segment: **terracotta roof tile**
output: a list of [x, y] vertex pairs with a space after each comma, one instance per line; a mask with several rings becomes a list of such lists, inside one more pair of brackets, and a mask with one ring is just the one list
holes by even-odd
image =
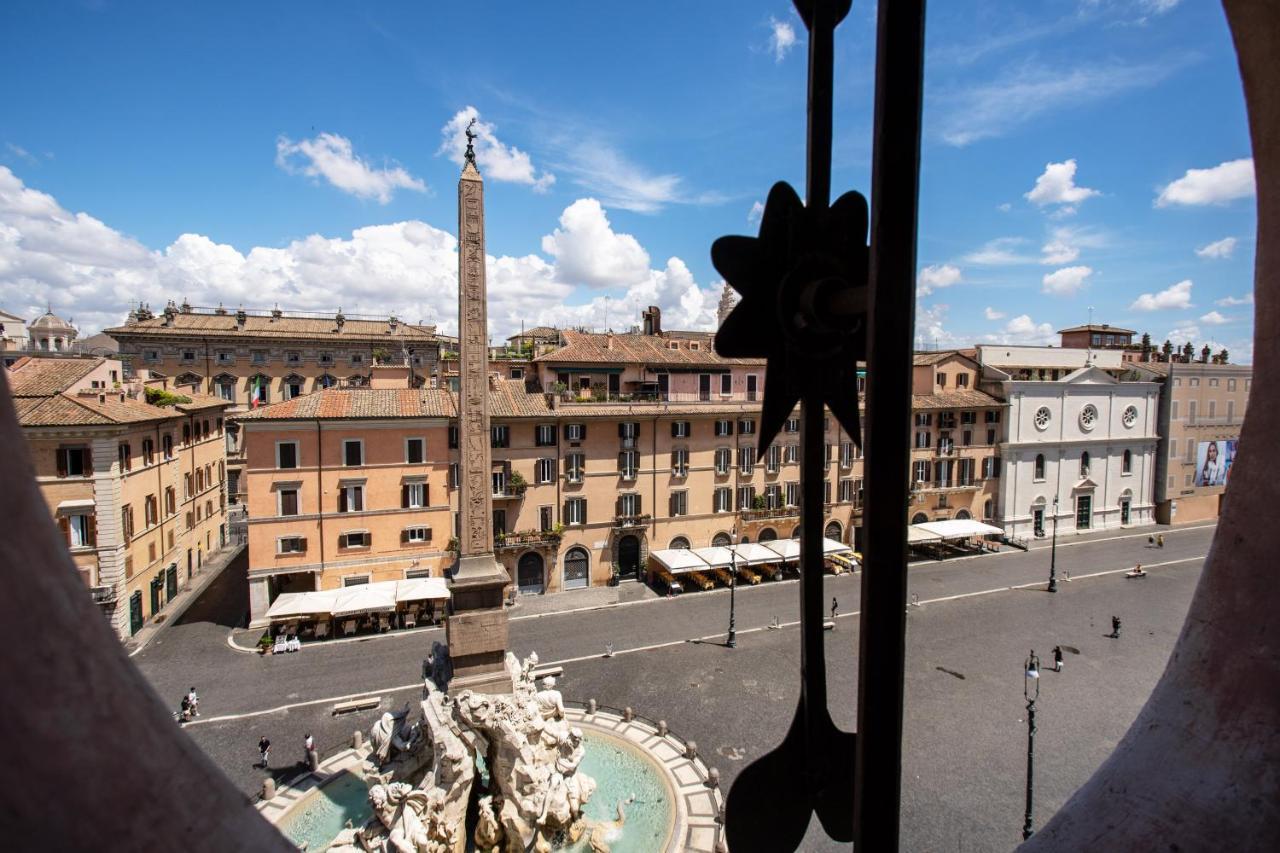
[[[710, 334], [693, 338], [700, 345], [697, 350], [690, 346], [691, 338], [630, 333], [611, 335], [564, 331], [565, 345], [554, 351], [535, 358], [535, 362], [555, 364], [568, 363], [639, 363], [668, 366], [697, 366], [764, 365], [764, 359], [724, 358], [710, 346]], [[675, 348], [671, 347], [672, 342], [679, 345]]]
[[234, 312], [228, 314], [180, 313], [173, 316], [173, 326], [166, 326], [163, 316], [103, 330], [116, 339], [128, 337], [153, 338], [208, 336], [232, 338], [284, 338], [331, 341], [336, 343], [346, 340], [375, 341], [407, 341], [432, 342], [436, 340], [435, 327], [398, 322], [393, 333], [388, 321], [347, 319], [339, 333], [334, 318], [248, 316], [243, 329], [239, 329]]
[[912, 395], [912, 402], [913, 410], [925, 410], [958, 408], [999, 407], [1005, 405], [1001, 401], [984, 392], [972, 390], [936, 393], [928, 395]]
[[8, 377], [12, 397], [46, 397], [62, 392], [103, 363], [104, 359], [29, 358], [10, 369]]

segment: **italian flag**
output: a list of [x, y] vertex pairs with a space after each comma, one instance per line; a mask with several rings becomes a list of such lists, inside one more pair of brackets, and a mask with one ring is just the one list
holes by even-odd
[[256, 409], [261, 403], [260, 398], [261, 376], [257, 374], [254, 378], [251, 388], [251, 409]]

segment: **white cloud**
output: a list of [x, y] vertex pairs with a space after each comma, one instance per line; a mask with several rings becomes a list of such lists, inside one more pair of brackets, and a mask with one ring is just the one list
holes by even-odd
[[1197, 255], [1203, 258], [1217, 259], [1224, 258], [1228, 258], [1232, 255], [1237, 244], [1237, 239], [1233, 237], [1227, 237], [1222, 239], [1208, 244], [1195, 250]]
[[1168, 309], [1184, 309], [1192, 307], [1191, 294], [1193, 284], [1191, 280], [1183, 280], [1156, 294], [1146, 293], [1142, 294], [1129, 306], [1130, 310], [1145, 311], [1152, 311]]
[[977, 265], [993, 266], [1027, 264], [1035, 262], [1035, 258], [1018, 252], [1018, 248], [1026, 242], [1024, 238], [1014, 237], [1003, 237], [989, 241], [979, 249], [965, 256], [964, 260], [969, 263]]
[[1018, 343], [1044, 345], [1056, 342], [1056, 337], [1053, 326], [1047, 322], [1036, 324], [1029, 315], [1023, 314], [1010, 319], [1004, 328], [1005, 343]]
[[786, 56], [795, 45], [797, 41], [796, 33], [792, 24], [786, 21], [780, 21], [770, 16], [770, 25], [769, 50], [774, 56], [775, 62], [781, 63]]
[[1078, 247], [1071, 245], [1064, 240], [1055, 238], [1042, 247], [1042, 254], [1041, 263], [1047, 265], [1059, 265], [1072, 262], [1079, 257], [1080, 251]]
[[1009, 68], [1000, 78], [961, 91], [951, 90], [929, 91], [926, 96], [939, 106], [931, 130], [948, 144], [961, 147], [983, 139], [1000, 136], [1045, 114], [1067, 114], [1090, 103], [1158, 83], [1189, 61], [1189, 57], [1183, 60], [1143, 64], [1091, 63], [1068, 69], [1053, 69], [1029, 63]]
[[1193, 322], [1184, 320], [1179, 322], [1173, 329], [1169, 331], [1165, 337], [1174, 345], [1175, 349], [1180, 348], [1185, 342], [1189, 341], [1194, 344], [1201, 336], [1201, 330]]
[[917, 283], [917, 296], [926, 296], [938, 290], [949, 287], [962, 281], [962, 273], [958, 267], [948, 264], [927, 266], [919, 271]]
[[573, 175], [575, 183], [587, 189], [606, 206], [646, 213], [658, 212], [667, 204], [710, 204], [722, 202], [724, 198], [714, 193], [690, 195], [682, 189], [683, 179], [677, 174], [652, 174], [631, 161], [618, 151], [603, 141], [595, 140], [578, 146], [558, 168]]
[[1254, 304], [1253, 292], [1250, 292], [1241, 297], [1228, 296], [1214, 301], [1217, 306], [1229, 307]]
[[1101, 194], [1096, 190], [1075, 185], [1077, 166], [1076, 159], [1069, 159], [1063, 162], [1046, 164], [1045, 170], [1037, 179], [1033, 188], [1025, 194], [1025, 198], [1040, 207], [1057, 204], [1076, 205], [1089, 198]]
[[595, 198], [578, 199], [564, 210], [559, 221], [560, 227], [542, 239], [542, 250], [556, 259], [557, 271], [560, 280], [572, 284], [583, 284], [592, 288], [631, 286], [645, 279], [649, 272], [649, 255], [632, 235], [614, 232], [603, 207]]
[[1005, 312], [997, 310], [989, 306], [984, 309], [984, 315], [987, 320], [993, 321], [1002, 319], [1006, 316]]
[[1005, 212], [1009, 212], [1012, 208], [1012, 204], [1009, 202], [1004, 202], [996, 206], [998, 211]]
[[1050, 294], [1067, 296], [1076, 294], [1087, 285], [1087, 281], [1093, 272], [1092, 268], [1083, 265], [1066, 267], [1045, 275], [1042, 280], [1042, 292]]
[[748, 224], [754, 226], [758, 226], [761, 222], [764, 210], [764, 206], [761, 202], [757, 200], [752, 205], [748, 214], [747, 219]]
[[[453, 234], [416, 219], [358, 228], [345, 237], [308, 236], [277, 247], [255, 247], [243, 252], [199, 234], [183, 234], [162, 250], [152, 250], [85, 213], [69, 213], [51, 196], [28, 187], [8, 169], [0, 165], [0, 305], [22, 316], [35, 317], [49, 304], [64, 319], [74, 319], [84, 335], [123, 322], [125, 311], [142, 299], [158, 309], [170, 299], [206, 306], [265, 308], [275, 303], [290, 310], [387, 316], [393, 312], [406, 321], [436, 323], [445, 332], [456, 331], [458, 246]], [[648, 269], [648, 254], [630, 236], [613, 234], [605, 217], [588, 202], [569, 206], [559, 228], [549, 238], [560, 255], [553, 264], [540, 255], [487, 257], [490, 331], [495, 340], [534, 324], [604, 326], [606, 308], [610, 325], [623, 329], [637, 322], [643, 306], [659, 305], [669, 328], [713, 329], [720, 285], [700, 288], [683, 261], [671, 257], [660, 270]], [[561, 263], [577, 264], [593, 274], [617, 271], [619, 292], [581, 305]], [[596, 248], [585, 244], [584, 228], [600, 242]]]
[[476, 134], [474, 148], [478, 167], [486, 179], [529, 185], [536, 192], [546, 192], [556, 180], [554, 174], [544, 171], [539, 176], [528, 153], [500, 141], [495, 134], [496, 125], [480, 120], [478, 109], [469, 105], [455, 114], [441, 129], [442, 142], [436, 154], [446, 154], [449, 159], [460, 166], [463, 162], [467, 143], [466, 130], [472, 119], [477, 120], [472, 132]]
[[1232, 319], [1223, 315], [1219, 312], [1215, 310], [1202, 315], [1198, 320], [1207, 325], [1224, 325], [1232, 322]]
[[1255, 190], [1253, 161], [1250, 157], [1226, 162], [1208, 169], [1188, 169], [1184, 176], [1163, 187], [1154, 203], [1155, 206], [1224, 204], [1233, 200], [1254, 195]]
[[290, 173], [323, 178], [336, 188], [361, 198], [373, 198], [384, 204], [389, 202], [398, 188], [423, 192], [427, 185], [397, 165], [381, 169], [371, 167], [368, 162], [355, 155], [350, 140], [337, 134], [321, 133], [313, 139], [294, 142], [282, 134], [277, 140], [276, 166]]
[[6, 148], [15, 156], [31, 164], [36, 165], [40, 163], [39, 159], [24, 148], [11, 142], [6, 142]]
[[915, 325], [915, 340], [917, 348], [934, 347], [946, 347], [963, 343], [947, 330], [943, 323], [950, 308], [945, 304], [937, 304], [929, 307], [918, 307], [916, 312]]
[[1171, 10], [1179, 4], [1180, 0], [1142, 0], [1142, 5], [1151, 11], [1156, 14], [1162, 14]]

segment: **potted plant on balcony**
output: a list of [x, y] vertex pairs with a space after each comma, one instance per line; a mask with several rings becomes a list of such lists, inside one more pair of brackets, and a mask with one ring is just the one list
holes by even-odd
[[510, 493], [514, 495], [521, 496], [525, 493], [528, 483], [520, 472], [512, 472], [509, 477], [508, 482], [508, 488]]

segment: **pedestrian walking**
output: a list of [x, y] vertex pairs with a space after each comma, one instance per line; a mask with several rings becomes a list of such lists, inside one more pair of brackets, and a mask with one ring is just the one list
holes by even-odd
[[1055, 646], [1052, 652], [1054, 663], [1054, 670], [1059, 673], [1062, 671], [1064, 662], [1063, 652], [1061, 646]]
[[831, 606], [831, 619], [834, 620], [838, 615], [838, 603], [837, 598], [833, 595]]
[[263, 769], [267, 768], [269, 759], [269, 752], [271, 744], [267, 737], [264, 734], [260, 739], [258, 746], [260, 753], [260, 765]]
[[1155, 535], [1148, 535], [1148, 547], [1155, 547]]
[[314, 740], [311, 734], [307, 733], [304, 738], [304, 751], [308, 754], [315, 750]]
[[1162, 549], [1164, 546], [1164, 539], [1162, 533], [1156, 536], [1157, 547]]
[[1110, 638], [1119, 638], [1121, 627], [1121, 619], [1117, 616], [1113, 616], [1111, 619], [1113, 630]]
[[191, 716], [199, 716], [198, 707], [199, 698], [193, 685], [188, 692], [186, 699]]

